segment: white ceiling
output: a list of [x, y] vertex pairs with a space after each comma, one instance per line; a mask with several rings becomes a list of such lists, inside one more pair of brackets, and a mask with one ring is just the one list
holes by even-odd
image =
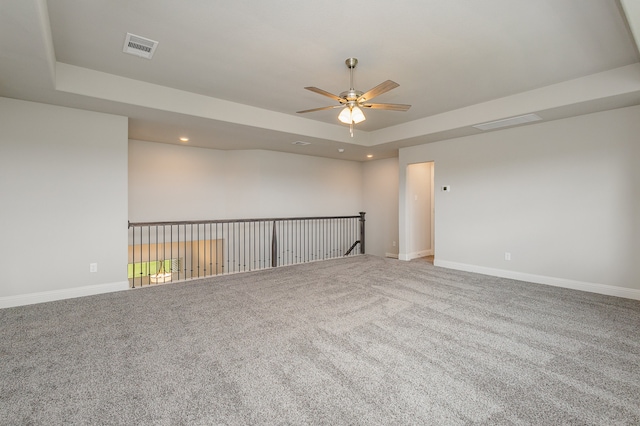
[[[378, 158], [395, 156], [399, 147], [477, 133], [472, 124], [534, 112], [547, 120], [640, 103], [640, 62], [632, 30], [637, 28], [638, 0], [434, 0], [407, 0], [395, 2], [376, 0], [324, 0], [320, 2], [236, 0], [90, 0], [3, 0], [0, 18], [0, 95], [130, 116], [130, 138], [177, 144], [179, 135], [189, 135], [191, 145], [222, 149], [267, 149], [363, 161], [367, 152]], [[330, 99], [303, 89], [312, 85], [337, 94], [349, 88], [349, 72], [343, 61], [350, 56], [360, 59], [355, 72], [355, 87], [363, 92], [389, 78], [401, 86], [376, 98], [376, 102], [412, 104], [408, 112], [365, 110], [367, 120], [356, 126], [356, 136], [350, 139], [348, 127], [337, 122], [338, 109], [299, 115], [295, 111], [337, 104]], [[151, 61], [121, 52], [127, 31], [160, 42]], [[305, 148], [291, 144], [298, 140], [313, 142]]]

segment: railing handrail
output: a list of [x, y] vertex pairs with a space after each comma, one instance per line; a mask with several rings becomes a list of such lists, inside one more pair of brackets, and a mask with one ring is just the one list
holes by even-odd
[[347, 219], [362, 218], [364, 212], [361, 212], [360, 215], [342, 216], [326, 216], [304, 217], [274, 218], [235, 219], [202, 220], [167, 221], [147, 222], [128, 222], [128, 228], [144, 226], [159, 226], [182, 225], [208, 224], [221, 223], [236, 223], [257, 222], [266, 221], [264, 222], [280, 221], [303, 220], [337, 219]]

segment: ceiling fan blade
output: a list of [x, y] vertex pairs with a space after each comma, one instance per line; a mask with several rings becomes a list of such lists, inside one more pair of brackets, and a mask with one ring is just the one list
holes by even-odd
[[345, 100], [336, 95], [333, 94], [324, 90], [320, 89], [316, 87], [305, 87], [305, 89], [328, 97], [342, 103], [343, 102], [345, 102]]
[[400, 104], [394, 104], [378, 103], [374, 103], [372, 104], [361, 104], [360, 106], [365, 108], [378, 109], [386, 110], [401, 111], [407, 111], [411, 106], [412, 105]]
[[297, 113], [305, 113], [318, 111], [332, 109], [338, 108], [342, 108], [345, 106], [343, 105], [336, 105], [334, 106], [329, 106], [311, 109], [301, 111], [297, 111]]
[[378, 96], [399, 86], [399, 84], [390, 80], [387, 80], [366, 92], [358, 98], [358, 101], [362, 100], [366, 101]]

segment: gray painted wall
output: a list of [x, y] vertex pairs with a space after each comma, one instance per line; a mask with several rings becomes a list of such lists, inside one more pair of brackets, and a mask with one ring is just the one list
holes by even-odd
[[353, 215], [366, 210], [367, 239], [366, 244], [367, 253], [384, 256], [388, 253], [397, 255], [398, 227], [398, 158], [360, 162], [346, 161], [267, 151], [225, 151], [131, 140], [129, 144], [129, 218], [133, 221], [178, 220], [191, 219], [337, 215]]
[[[0, 268], [3, 272], [0, 287], [0, 298], [26, 294], [67, 289], [105, 286], [126, 287], [127, 237], [127, 118], [123, 117], [4, 98], [0, 98], [0, 179], [2, 238], [0, 249]], [[89, 263], [98, 263], [98, 272], [89, 273]]]
[[398, 158], [389, 159], [377, 160], [363, 163], [363, 187], [364, 209], [367, 213], [366, 218], [366, 253], [383, 257], [387, 255], [397, 256], [398, 250]]
[[432, 169], [433, 163], [421, 163], [409, 164], [406, 169], [406, 182], [407, 206], [405, 219], [411, 230], [407, 237], [407, 257], [401, 260], [409, 260], [433, 254], [431, 231], [432, 202], [431, 198], [432, 186]]
[[132, 221], [185, 220], [312, 216], [357, 215], [362, 208], [362, 163], [267, 151], [225, 151], [131, 140], [129, 144], [129, 216]]
[[[606, 286], [639, 290], [640, 286], [640, 170], [637, 163], [640, 156], [640, 107], [636, 106], [566, 119], [542, 123], [401, 149], [400, 154], [400, 254], [408, 252], [406, 235], [411, 231], [403, 217], [407, 208], [406, 165], [423, 161], [435, 161], [435, 233], [436, 265], [472, 270], [560, 285], [597, 284], [593, 289], [607, 291]], [[441, 192], [442, 185], [451, 185], [451, 192]], [[511, 253], [511, 261], [505, 261], [505, 252]], [[630, 296], [637, 297], [640, 293], [634, 291]]]

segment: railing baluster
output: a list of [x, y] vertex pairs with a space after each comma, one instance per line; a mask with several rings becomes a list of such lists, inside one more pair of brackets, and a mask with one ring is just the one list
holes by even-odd
[[186, 225], [185, 223], [184, 230], [184, 256], [185, 260], [184, 265], [184, 279], [191, 278], [191, 277], [187, 275], [187, 264], [189, 264], [189, 269], [191, 269], [191, 261], [192, 263], [191, 255], [192, 257], [191, 251], [187, 252], [187, 230]]
[[[226, 258], [227, 266], [227, 273], [231, 272], [229, 265], [230, 259], [230, 254], [229, 252], [230, 248], [229, 227], [229, 223], [227, 223], [227, 237], [226, 246], [227, 254]], [[223, 226], [223, 235], [224, 233], [224, 224]], [[223, 236], [223, 242], [224, 240], [224, 234]]]
[[[136, 265], [135, 258], [135, 227], [132, 231], [132, 235], [131, 264], [132, 287], [135, 288], [135, 263]], [[128, 228], [130, 228], [132, 223], [128, 222]], [[127, 275], [128, 273], [128, 265], [127, 267]]]
[[[177, 251], [178, 261], [177, 266], [178, 280], [180, 280], [180, 269], [181, 265], [180, 258], [181, 260], [180, 253], [180, 227], [181, 226], [177, 225], [177, 241], [176, 243], [177, 247]], [[173, 229], [172, 231], [172, 239], [173, 237]], [[173, 247], [173, 239], [172, 241], [172, 249]]]

